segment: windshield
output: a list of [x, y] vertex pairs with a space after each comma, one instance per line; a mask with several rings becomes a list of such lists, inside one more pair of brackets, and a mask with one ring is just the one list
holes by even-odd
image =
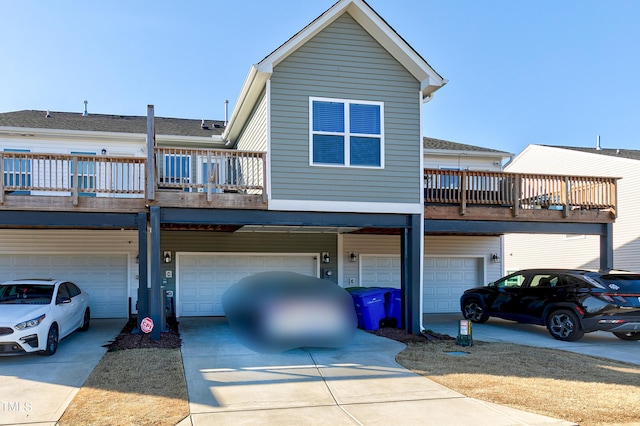
[[5, 285], [0, 285], [0, 304], [49, 304], [52, 298], [54, 289], [54, 285], [24, 284], [9, 284]]
[[618, 293], [633, 294], [640, 294], [640, 275], [632, 274], [627, 275], [617, 274], [612, 274], [610, 275], [604, 275], [600, 277], [600, 279], [608, 290], [612, 290]]

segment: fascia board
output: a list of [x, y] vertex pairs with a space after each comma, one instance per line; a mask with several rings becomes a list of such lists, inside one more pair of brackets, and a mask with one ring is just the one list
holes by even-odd
[[499, 158], [504, 159], [513, 157], [513, 154], [505, 152], [494, 152], [472, 151], [443, 150], [437, 149], [424, 149], [424, 154], [427, 155], [438, 156], [457, 157], [463, 155], [466, 157], [488, 157]]
[[272, 73], [272, 68], [267, 65], [263, 65], [259, 66], [254, 64], [251, 67], [241, 90], [226, 128], [220, 139], [235, 144], [237, 138], [240, 134], [244, 125], [248, 119], [257, 101]]
[[[2, 127], [0, 130], [0, 136], [13, 137], [28, 137], [47, 138], [59, 140], [75, 140], [79, 139], [86, 140], [116, 141], [123, 142], [138, 142], [146, 140], [146, 133], [111, 132], [97, 131], [71, 130], [12, 127]], [[156, 135], [156, 141], [171, 142], [171, 141], [188, 143], [189, 142], [205, 143], [218, 142], [222, 143], [222, 137], [217, 135], [210, 137], [184, 136], [174, 135]]]
[[444, 85], [447, 82], [419, 55], [383, 20], [374, 12], [360, 0], [353, 0], [347, 9], [351, 16], [364, 28], [421, 83], [423, 94], [427, 88], [432, 88], [431, 92]]

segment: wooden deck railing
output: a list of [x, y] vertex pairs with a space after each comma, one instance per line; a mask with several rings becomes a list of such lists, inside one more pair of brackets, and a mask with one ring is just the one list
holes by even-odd
[[264, 187], [266, 169], [265, 164], [266, 154], [259, 152], [228, 150], [169, 148], [155, 148], [156, 170], [156, 184], [159, 189], [168, 189], [207, 193], [207, 198], [210, 199], [212, 193], [229, 192], [236, 192], [250, 194], [266, 194]]
[[145, 159], [134, 157], [114, 157], [87, 155], [46, 154], [15, 152], [0, 152], [0, 202], [4, 202], [4, 193], [39, 195], [72, 195], [76, 206], [78, 196], [83, 195], [89, 196], [143, 198], [145, 194]]
[[[4, 202], [5, 194], [51, 196], [71, 195], [76, 206], [79, 196], [123, 198], [146, 198], [147, 157], [119, 157], [99, 155], [52, 154], [23, 152], [0, 152], [0, 203]], [[155, 184], [159, 191], [166, 190], [193, 192], [206, 192], [209, 202], [213, 193], [230, 192], [250, 194], [261, 194], [265, 197], [265, 154], [257, 152], [222, 150], [169, 148], [155, 148]]]
[[617, 204], [617, 178], [531, 174], [473, 171], [457, 171], [433, 169], [424, 169], [425, 185], [425, 203], [460, 205], [463, 215], [467, 205], [502, 206], [512, 206], [516, 216], [519, 209], [550, 209], [563, 210], [566, 216], [571, 209], [591, 209], [610, 210], [615, 216]]

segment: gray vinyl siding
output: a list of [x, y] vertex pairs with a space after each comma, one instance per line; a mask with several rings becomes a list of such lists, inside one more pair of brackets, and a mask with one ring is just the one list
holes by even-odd
[[267, 150], [267, 107], [265, 91], [263, 91], [247, 123], [238, 138], [238, 142], [237, 146], [239, 150], [254, 151], [258, 151], [263, 152]]
[[[349, 15], [344, 14], [276, 67], [271, 79], [271, 186], [273, 199], [366, 202], [420, 203], [420, 117], [419, 82], [385, 50]], [[384, 154], [385, 169], [371, 169], [309, 166], [309, 100], [310, 96], [384, 102], [385, 149]]]
[[337, 280], [337, 236], [333, 234], [315, 233], [311, 234], [299, 233], [251, 232], [237, 232], [233, 233], [198, 231], [161, 231], [161, 253], [165, 251], [171, 251], [174, 260], [170, 264], [161, 263], [161, 276], [165, 277], [168, 270], [172, 271], [172, 278], [166, 278], [167, 290], [175, 290], [175, 264], [176, 252], [218, 252], [255, 254], [264, 253], [316, 253], [329, 252], [331, 263], [320, 263], [322, 269], [327, 268], [332, 269], [334, 273], [332, 280]]

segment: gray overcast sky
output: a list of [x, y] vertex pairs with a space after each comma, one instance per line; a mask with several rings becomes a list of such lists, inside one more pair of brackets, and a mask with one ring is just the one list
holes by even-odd
[[[634, 0], [582, 1], [530, 0], [512, 1], [500, 0], [367, 0], [370, 5], [449, 82], [423, 109], [423, 135], [518, 153], [529, 143], [560, 145], [593, 146], [599, 134], [604, 148], [640, 149], [639, 101], [640, 97], [640, 2]], [[331, 6], [335, 0], [134, 1], [117, 0], [97, 2], [63, 0], [52, 2], [6, 0], [0, 1], [0, 59], [0, 112], [30, 109], [82, 112], [84, 99], [89, 101], [89, 112], [113, 114], [146, 115], [146, 104], [154, 104], [157, 116], [224, 119], [223, 100], [228, 99], [232, 108], [251, 64], [260, 60]]]

